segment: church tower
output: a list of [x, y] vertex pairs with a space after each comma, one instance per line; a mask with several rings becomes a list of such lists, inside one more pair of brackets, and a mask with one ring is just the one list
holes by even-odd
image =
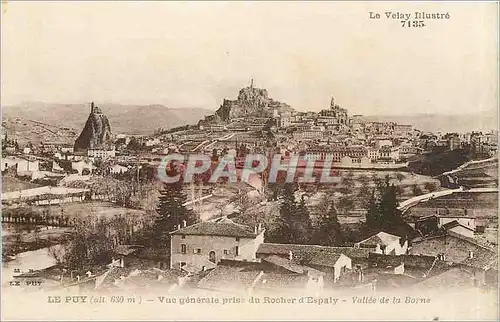
[[330, 105], [330, 109], [334, 109], [335, 108], [335, 104], [334, 97], [332, 96]]

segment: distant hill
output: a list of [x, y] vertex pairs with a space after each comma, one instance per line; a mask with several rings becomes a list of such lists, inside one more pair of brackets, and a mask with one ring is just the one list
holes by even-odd
[[[107, 117], [111, 127], [112, 133], [143, 134], [152, 134], [155, 129], [160, 128], [170, 128], [190, 124], [195, 124], [201, 119], [208, 115], [213, 114], [213, 111], [199, 108], [171, 108], [161, 105], [127, 105], [103, 103], [96, 102]], [[67, 104], [35, 102], [28, 102], [14, 106], [3, 106], [3, 118], [20, 118], [27, 120], [36, 121], [55, 126], [74, 129], [78, 132], [82, 130], [89, 115], [90, 111], [90, 103], [78, 104]]]
[[378, 121], [395, 122], [401, 124], [411, 124], [416, 128], [426, 132], [460, 132], [483, 131], [498, 130], [498, 115], [496, 110], [492, 110], [484, 113], [464, 114], [451, 115], [431, 114], [424, 114], [393, 116], [364, 116], [363, 118], [368, 121]]
[[19, 144], [23, 146], [30, 141], [35, 144], [39, 144], [41, 142], [48, 142], [52, 141], [69, 143], [73, 143], [77, 136], [80, 130], [47, 124], [43, 122], [34, 121], [16, 117], [9, 118], [4, 116], [2, 122], [2, 126], [6, 131], [10, 138], [17, 139]]

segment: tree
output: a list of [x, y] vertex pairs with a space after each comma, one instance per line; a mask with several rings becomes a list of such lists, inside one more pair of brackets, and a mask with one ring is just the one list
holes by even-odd
[[302, 196], [301, 200], [297, 208], [296, 228], [300, 233], [300, 238], [295, 242], [306, 244], [310, 243], [312, 235], [312, 224], [311, 220], [310, 213], [305, 203], [304, 197]]
[[369, 187], [366, 185], [362, 185], [359, 190], [358, 194], [358, 198], [361, 199], [361, 204], [363, 207], [367, 207], [368, 205], [368, 201], [367, 196], [369, 196], [371, 192]]
[[368, 176], [364, 174], [362, 174], [358, 177], [358, 181], [364, 186], [366, 186], [368, 184], [369, 180]]
[[159, 215], [155, 223], [154, 227], [153, 242], [160, 247], [169, 245], [168, 233], [181, 226], [185, 221], [187, 225], [195, 224], [198, 220], [197, 216], [193, 211], [189, 210], [183, 205], [187, 199], [185, 192], [184, 194], [182, 183], [178, 182], [173, 183], [165, 183], [162, 190], [160, 190], [159, 203], [156, 209], [157, 214]]
[[353, 192], [352, 191], [355, 185], [353, 180], [350, 178], [346, 177], [342, 179], [342, 187], [339, 189], [341, 193], [345, 194], [349, 194]]
[[404, 188], [400, 185], [398, 185], [394, 188], [396, 189], [396, 194], [397, 196], [401, 196], [404, 192]]
[[398, 172], [397, 172], [395, 176], [396, 176], [396, 178], [400, 183], [405, 177], [402, 173]]
[[54, 246], [48, 253], [58, 262], [71, 269], [79, 269], [107, 263], [111, 260], [111, 252], [113, 248], [113, 244], [110, 235], [110, 222], [104, 219], [99, 219], [95, 218], [93, 219], [80, 220], [76, 223], [73, 232], [73, 239], [68, 243], [62, 245]]
[[387, 181], [384, 185], [380, 186], [378, 192], [378, 199], [375, 193], [372, 193], [372, 196], [368, 204], [366, 218], [365, 227], [370, 233], [383, 231], [400, 236], [405, 236], [412, 235], [414, 231], [404, 220], [401, 212], [398, 208], [397, 194], [397, 190], [393, 183], [391, 186]]
[[378, 230], [381, 228], [383, 219], [381, 213], [380, 213], [377, 205], [377, 201], [375, 195], [375, 191], [372, 191], [372, 193], [367, 205], [366, 222], [366, 226], [371, 230]]
[[334, 203], [329, 204], [328, 211], [320, 215], [319, 219], [315, 228], [312, 239], [313, 243], [315, 244], [327, 246], [336, 246], [340, 245], [344, 242], [344, 238], [341, 226], [338, 220], [337, 213]]
[[423, 193], [423, 192], [420, 186], [416, 184], [414, 185], [412, 185], [412, 191], [415, 196], [422, 195]]
[[347, 196], [341, 196], [339, 200], [339, 208], [343, 210], [341, 211], [344, 213], [348, 213], [349, 211], [354, 209], [354, 202], [352, 198]]
[[424, 184], [424, 188], [430, 192], [433, 192], [437, 190], [437, 185], [433, 182], [427, 182]]
[[279, 197], [281, 202], [279, 214], [275, 224], [275, 229], [269, 233], [269, 239], [271, 242], [282, 243], [297, 243], [301, 238], [301, 231], [298, 224], [300, 215], [298, 213], [298, 206], [295, 200], [295, 196], [294, 194], [296, 189], [295, 184], [289, 183], [284, 184]]
[[384, 223], [391, 221], [398, 211], [397, 206], [398, 208], [398, 203], [396, 193], [396, 189], [394, 185], [388, 185], [387, 183], [386, 189], [381, 194], [381, 198], [379, 206], [379, 211], [384, 218]]

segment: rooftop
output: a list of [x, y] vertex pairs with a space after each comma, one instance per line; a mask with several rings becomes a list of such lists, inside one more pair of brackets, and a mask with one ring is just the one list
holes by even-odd
[[264, 261], [283, 268], [291, 272], [299, 274], [303, 274], [305, 271], [304, 267], [300, 265], [296, 264], [292, 261], [288, 259], [275, 255], [269, 255], [271, 256], [267, 256], [262, 259]]
[[323, 255], [331, 253], [336, 254], [343, 254], [351, 259], [362, 258], [367, 258], [371, 250], [367, 249], [350, 247], [334, 247], [314, 245], [288, 244], [268, 243], [262, 243], [257, 250], [257, 255], [263, 256], [264, 255], [272, 255], [289, 256], [290, 250], [293, 254], [293, 256], [301, 260], [309, 262], [319, 255]]
[[456, 227], [460, 227], [473, 231], [475, 230], [471, 228], [461, 224], [456, 220], [454, 220], [452, 221], [442, 225], [442, 227], [444, 230], [448, 230]]
[[219, 265], [198, 282], [198, 287], [206, 289], [218, 289], [245, 290], [251, 287], [254, 281], [260, 276], [261, 272], [260, 270], [249, 267], [243, 267], [224, 265]]
[[211, 221], [203, 222], [182, 228], [172, 232], [169, 234], [176, 235], [193, 235], [216, 236], [234, 237], [247, 238], [254, 238], [263, 231], [256, 232], [255, 234], [255, 230], [248, 226], [234, 223], [231, 219], [226, 219], [223, 221]]
[[395, 242], [400, 240], [400, 237], [380, 231], [379, 233], [359, 242], [360, 245], [370, 246], [374, 246], [378, 245], [385, 246], [389, 245]]
[[319, 253], [314, 257], [312, 259], [309, 263], [311, 265], [315, 265], [329, 267], [334, 267], [334, 266], [338, 260], [343, 254], [339, 253], [332, 253], [329, 252], [325, 253]]

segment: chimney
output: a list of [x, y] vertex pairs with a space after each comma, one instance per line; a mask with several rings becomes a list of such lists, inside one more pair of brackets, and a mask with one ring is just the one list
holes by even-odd
[[474, 254], [473, 251], [470, 250], [469, 253], [469, 259], [473, 259], [474, 258]]
[[290, 261], [293, 260], [293, 253], [290, 249], [289, 254], [289, 259]]
[[182, 224], [184, 228], [185, 226], [186, 228], [187, 223], [186, 220], [183, 220]]
[[254, 227], [254, 234], [257, 234], [258, 232], [258, 228], [256, 224]]

